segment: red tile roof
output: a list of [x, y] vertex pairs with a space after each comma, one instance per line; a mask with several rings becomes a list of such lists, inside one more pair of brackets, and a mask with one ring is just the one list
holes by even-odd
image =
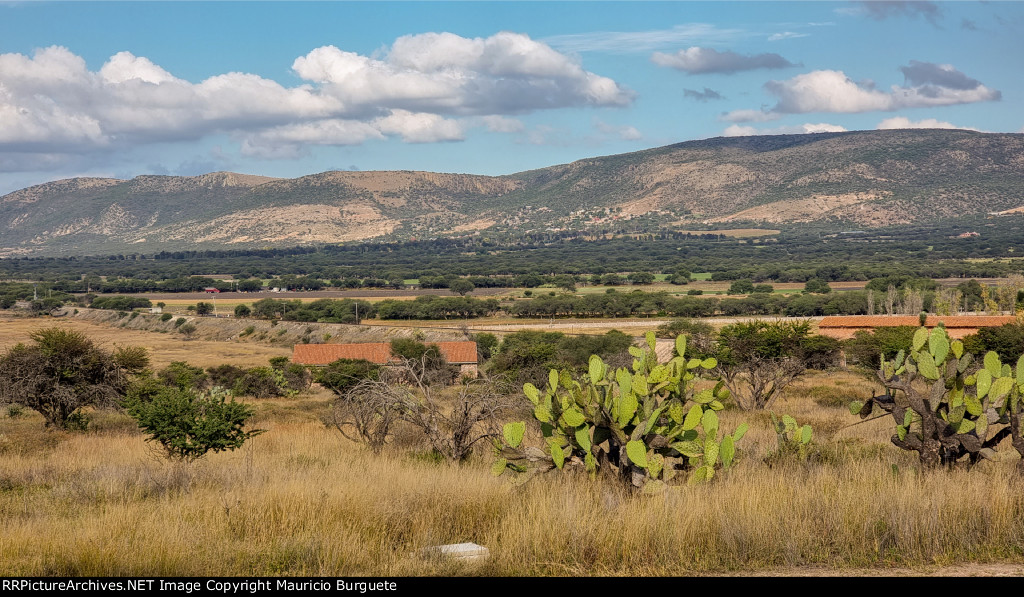
[[[917, 327], [921, 325], [918, 316], [865, 316], [824, 316], [819, 324], [818, 328], [867, 328], [909, 326]], [[925, 327], [934, 327], [941, 321], [946, 328], [969, 328], [994, 327], [1016, 322], [1016, 317], [1011, 315], [1003, 316], [941, 316], [929, 315], [926, 320]]]
[[[390, 343], [361, 343], [359, 344], [296, 344], [293, 349], [292, 361], [299, 364], [314, 365], [326, 365], [339, 359], [362, 359], [379, 364], [386, 364], [392, 356]], [[442, 354], [449, 363], [456, 364], [478, 363], [476, 343], [471, 341], [459, 341], [457, 342], [445, 342], [427, 343], [437, 346]]]

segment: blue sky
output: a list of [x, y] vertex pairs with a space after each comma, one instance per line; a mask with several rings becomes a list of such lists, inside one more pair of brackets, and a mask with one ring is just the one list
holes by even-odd
[[500, 174], [714, 136], [917, 127], [967, 128], [993, 132], [1024, 132], [1024, 3], [1010, 2], [245, 2], [0, 2], [0, 194], [44, 181], [77, 176], [191, 175], [220, 170], [289, 177], [336, 169], [393, 169]]

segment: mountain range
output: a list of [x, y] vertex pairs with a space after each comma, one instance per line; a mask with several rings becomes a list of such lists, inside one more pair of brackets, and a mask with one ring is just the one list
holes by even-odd
[[51, 255], [154, 252], [180, 249], [302, 245], [353, 241], [554, 230], [613, 231], [631, 226], [638, 229], [720, 226], [782, 226], [816, 221], [861, 228], [924, 223], [956, 216], [1024, 211], [1024, 134], [918, 129], [715, 138], [596, 158], [503, 176], [401, 171], [332, 171], [289, 179], [223, 172], [187, 177], [144, 175], [132, 179], [74, 178], [33, 186], [0, 197], [0, 255], [36, 254]]

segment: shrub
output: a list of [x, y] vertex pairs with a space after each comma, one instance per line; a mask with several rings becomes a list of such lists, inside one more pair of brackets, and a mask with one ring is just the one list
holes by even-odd
[[207, 367], [206, 372], [208, 383], [211, 387], [234, 388], [238, 381], [244, 376], [246, 372], [243, 368], [228, 364], [223, 364], [215, 367]]
[[237, 395], [245, 395], [260, 399], [294, 395], [298, 391], [289, 388], [283, 372], [269, 367], [256, 367], [248, 370], [235, 384], [233, 392]]
[[163, 322], [169, 321], [173, 316], [169, 313], [163, 313], [160, 318], [160, 321]]
[[689, 338], [687, 347], [691, 356], [702, 358], [714, 355], [714, 329], [709, 323], [700, 320], [684, 319], [676, 319], [659, 326], [655, 331], [656, 337], [673, 339], [684, 333]]
[[7, 351], [0, 359], [0, 401], [30, 408], [42, 414], [48, 426], [65, 428], [71, 415], [80, 408], [88, 406], [102, 407], [115, 405], [127, 389], [129, 370], [119, 365], [115, 355], [99, 348], [82, 333], [57, 327], [36, 330], [30, 335], [35, 345], [18, 344]]
[[238, 304], [234, 309], [234, 313], [235, 317], [241, 318], [245, 318], [250, 316], [252, 312], [251, 308], [249, 306], [242, 304]]
[[364, 379], [378, 379], [381, 366], [362, 359], [339, 359], [318, 370], [315, 376], [315, 381], [325, 387], [340, 395], [345, 393]]
[[167, 386], [177, 387], [183, 389], [201, 389], [206, 386], [207, 376], [202, 368], [190, 365], [186, 362], [182, 361], [175, 361], [163, 369], [158, 374], [158, 379]]
[[729, 389], [738, 406], [745, 410], [760, 410], [770, 408], [786, 386], [806, 371], [809, 357], [819, 349], [817, 341], [809, 341], [809, 325], [805, 322], [772, 322], [757, 320], [751, 322], [728, 325], [722, 328], [719, 334], [718, 369], [725, 384]]
[[244, 432], [245, 423], [253, 415], [253, 410], [245, 404], [226, 400], [226, 392], [220, 391], [198, 394], [190, 390], [174, 387], [165, 387], [147, 397], [133, 396], [126, 402], [126, 409], [149, 436], [146, 440], [158, 442], [164, 450], [168, 458], [191, 462], [202, 457], [210, 451], [217, 452], [237, 449], [248, 439], [263, 432], [258, 429]]

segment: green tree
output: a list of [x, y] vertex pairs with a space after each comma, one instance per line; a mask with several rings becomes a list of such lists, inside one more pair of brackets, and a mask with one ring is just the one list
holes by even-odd
[[731, 295], [749, 294], [754, 291], [754, 286], [750, 280], [737, 280], [732, 282], [727, 293]]
[[102, 407], [115, 406], [127, 390], [130, 374], [137, 372], [149, 362], [139, 359], [137, 354], [125, 354], [126, 348], [112, 353], [99, 348], [83, 333], [58, 327], [52, 327], [35, 331], [30, 336], [34, 345], [18, 344], [7, 351], [0, 359], [0, 401], [23, 406], [35, 410], [44, 416], [48, 427], [65, 428], [69, 417], [81, 407]]
[[197, 394], [191, 390], [177, 387], [164, 387], [154, 392], [139, 392], [129, 396], [125, 403], [126, 410], [149, 436], [145, 441], [154, 441], [160, 444], [169, 458], [190, 462], [200, 458], [209, 452], [229, 451], [241, 447], [246, 440], [264, 431], [259, 429], [244, 431], [245, 423], [253, 414], [251, 407], [228, 398], [225, 390], [215, 390], [208, 393]]
[[772, 322], [756, 320], [746, 323], [740, 323], [724, 326], [719, 333], [718, 368], [725, 383], [740, 408], [744, 410], [761, 410], [770, 408], [786, 386], [804, 373], [807, 367], [808, 352], [809, 324], [805, 322]]
[[240, 304], [235, 307], [234, 312], [235, 317], [242, 318], [246, 318], [250, 316], [252, 312], [250, 307], [244, 304]]
[[633, 285], [649, 285], [653, 283], [655, 279], [654, 273], [640, 271], [631, 273], [626, 277]]
[[460, 278], [453, 281], [449, 284], [449, 290], [454, 293], [463, 296], [473, 291], [476, 287], [472, 282], [466, 279]]
[[827, 294], [831, 292], [831, 288], [826, 280], [815, 278], [807, 281], [805, 284], [804, 293]]
[[196, 314], [200, 316], [208, 315], [214, 311], [212, 303], [198, 302], [196, 306]]

